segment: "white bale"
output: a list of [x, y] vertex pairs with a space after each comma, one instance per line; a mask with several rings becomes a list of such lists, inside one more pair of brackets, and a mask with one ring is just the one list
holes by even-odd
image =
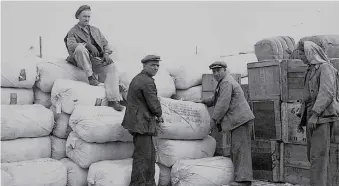
[[97, 143], [101, 143], [117, 141], [132, 142], [133, 138], [131, 134], [125, 129], [121, 125], [123, 118], [124, 118], [125, 110], [121, 112], [115, 111], [113, 108], [104, 106], [77, 106], [74, 110], [69, 120], [69, 124], [73, 131], [83, 140], [90, 143], [93, 142]]
[[234, 177], [234, 167], [231, 159], [226, 157], [210, 157], [212, 158], [207, 158], [192, 160], [178, 160], [173, 166], [171, 170], [171, 181], [172, 185], [181, 186], [192, 185], [201, 185], [208, 186], [223, 185], [228, 184], [233, 181]]
[[47, 158], [42, 159], [26, 161], [10, 163], [2, 163], [1, 170], [8, 173], [11, 177], [11, 184], [3, 186], [66, 186], [67, 178], [67, 170], [65, 166], [59, 161], [53, 159]]
[[33, 89], [29, 89], [11, 88], [1, 88], [1, 105], [22, 105], [33, 104], [34, 98], [34, 94]]
[[301, 38], [300, 41], [311, 41], [313, 42], [324, 49], [324, 51], [328, 57], [329, 58], [339, 58], [339, 35], [317, 35], [313, 36], [309, 36]]
[[51, 157], [52, 159], [61, 160], [63, 158], [67, 157], [66, 154], [66, 139], [62, 139], [51, 135], [50, 137], [51, 139]]
[[69, 122], [70, 114], [65, 114], [67, 113], [62, 112], [58, 114], [57, 112], [56, 114], [56, 110], [55, 106], [51, 106], [51, 108], [49, 108], [53, 111], [54, 115], [54, 118], [55, 122], [54, 127], [52, 132], [54, 136], [59, 137], [57, 138], [67, 139], [67, 138], [69, 134], [72, 130], [69, 125]]
[[178, 97], [187, 101], [191, 101], [200, 100], [202, 97], [202, 85], [197, 86], [193, 87], [192, 87], [186, 90], [177, 90], [176, 92], [177, 96], [180, 96]]
[[158, 138], [154, 140], [156, 149], [157, 151], [156, 156], [157, 162], [162, 164], [170, 168], [177, 160], [184, 159], [196, 159], [210, 157], [214, 155], [216, 147], [216, 142], [214, 138], [210, 136], [206, 136], [203, 140], [176, 140], [158, 139]]
[[2, 63], [1, 67], [1, 87], [26, 88], [31, 89], [35, 83], [37, 76], [37, 67], [35, 63], [30, 63], [25, 61], [19, 62], [15, 62], [11, 61], [13, 62], [8, 62]]
[[282, 59], [281, 54], [281, 48], [279, 48], [277, 42], [272, 38], [267, 38], [259, 41], [254, 45], [255, 52], [256, 58], [257, 56], [258, 61], [262, 61], [272, 59], [280, 60]]
[[168, 139], [202, 139], [208, 135], [210, 131], [210, 117], [207, 108], [204, 104], [196, 103], [188, 101], [175, 100], [167, 98], [163, 98], [159, 98], [161, 104], [164, 121], [164, 123], [161, 123], [161, 131], [158, 132], [158, 137]]
[[157, 73], [153, 78], [154, 78], [157, 90], [158, 96], [169, 98], [176, 92], [175, 84], [173, 79], [170, 75], [167, 69], [161, 65], [160, 65], [159, 69]]
[[34, 104], [40, 104], [46, 107], [46, 108], [50, 108], [52, 104], [51, 101], [51, 93], [46, 93], [42, 91], [38, 88], [35, 87], [33, 88], [34, 92]]
[[1, 141], [1, 161], [2, 163], [6, 163], [22, 161], [39, 159], [44, 158], [50, 158], [51, 156], [51, 141], [50, 139], [47, 135], [46, 137], [34, 138], [24, 138], [12, 140], [5, 141]]
[[131, 158], [134, 150], [134, 146], [133, 143], [117, 142], [101, 143], [103, 144], [97, 143], [88, 143], [82, 140], [73, 132], [71, 132], [66, 142], [66, 152], [67, 156], [81, 167], [83, 168], [87, 168], [93, 163], [104, 160], [113, 160], [120, 159]]
[[169, 168], [159, 163], [156, 164], [158, 165], [160, 169], [159, 180], [159, 186], [169, 186], [171, 183], [171, 168]]
[[51, 101], [54, 106], [56, 106], [57, 112], [58, 114], [61, 111], [71, 115], [75, 107], [79, 105], [87, 105], [94, 106], [107, 105], [108, 102], [106, 97], [105, 88], [102, 86], [92, 86], [84, 82], [68, 80], [61, 79], [57, 79], [54, 84], [52, 89], [51, 96]]
[[39, 104], [32, 105], [1, 105], [2, 110], [1, 117], [1, 140], [10, 140], [19, 138], [30, 137], [40, 137], [49, 135], [52, 131], [54, 123], [54, 117], [52, 111]]
[[174, 80], [176, 90], [177, 89], [181, 89], [185, 90], [192, 87], [197, 86], [202, 84], [202, 73], [201, 73], [194, 68], [193, 68], [192, 64], [186, 64], [184, 63], [177, 67], [168, 68], [168, 70], [170, 74]]
[[[87, 181], [88, 181], [88, 186], [110, 186], [114, 185], [121, 186], [129, 186], [131, 180], [132, 166], [132, 160], [133, 159], [129, 158], [128, 159], [118, 160], [110, 160], [102, 161], [95, 163], [92, 164], [89, 169]], [[157, 186], [159, 182], [159, 168], [155, 163], [155, 174], [154, 178]]]
[[295, 47], [295, 42], [293, 38], [289, 36], [281, 36], [281, 39], [282, 37], [285, 41], [288, 47], [288, 50], [289, 48], [292, 52], [294, 50], [296, 46]]
[[78, 81], [82, 81], [88, 83], [88, 79], [84, 71], [70, 64], [65, 61], [61, 61], [57, 62], [44, 62], [37, 64], [39, 80], [36, 82], [36, 86], [42, 90], [44, 92], [51, 92], [54, 82], [58, 79], [64, 79]]
[[8, 172], [1, 170], [1, 185], [4, 186], [8, 186], [12, 185], [12, 177]]
[[66, 166], [67, 170], [67, 186], [86, 186], [88, 185], [87, 181], [88, 169], [84, 169], [82, 168], [78, 165], [68, 158], [66, 158], [59, 160]]

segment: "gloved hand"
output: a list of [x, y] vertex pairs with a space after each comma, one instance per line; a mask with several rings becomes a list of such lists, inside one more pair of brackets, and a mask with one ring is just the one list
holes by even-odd
[[89, 43], [86, 43], [85, 48], [86, 46], [86, 49], [90, 52], [93, 57], [99, 57], [100, 55], [100, 54], [96, 47], [93, 45]]
[[309, 120], [308, 123], [310, 130], [313, 131], [316, 129], [318, 120], [318, 116], [315, 114], [313, 114]]
[[107, 55], [106, 53], [103, 55], [104, 63], [109, 64], [113, 63], [113, 61], [110, 57], [108, 53]]

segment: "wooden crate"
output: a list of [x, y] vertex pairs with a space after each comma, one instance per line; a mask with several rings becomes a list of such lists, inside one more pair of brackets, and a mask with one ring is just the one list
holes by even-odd
[[255, 117], [254, 122], [254, 137], [255, 139], [276, 140], [281, 140], [282, 136], [281, 131], [282, 128], [280, 116], [280, 100], [267, 100], [265, 101], [250, 101], [250, 105], [252, 110]]
[[309, 177], [310, 164], [307, 158], [307, 146], [302, 144], [285, 143], [284, 146], [284, 168], [283, 181], [285, 182], [302, 185], [309, 185], [310, 182]]
[[334, 123], [332, 129], [331, 139], [331, 143], [334, 143], [339, 144], [339, 121], [335, 122]]
[[302, 93], [304, 77], [307, 67], [301, 60], [284, 60], [280, 63], [273, 60], [269, 61], [250, 63], [247, 64], [248, 71], [249, 97], [251, 101], [254, 100], [280, 99], [284, 102], [294, 101], [302, 99]]
[[339, 72], [339, 58], [332, 58], [334, 59], [330, 59], [330, 61]]
[[333, 186], [335, 185], [339, 185], [339, 144], [331, 144], [330, 155], [330, 167], [331, 165], [330, 171], [331, 169], [332, 184]]
[[252, 161], [253, 175], [254, 179], [259, 180], [275, 182], [280, 182], [282, 179], [282, 165], [280, 153], [280, 147], [283, 144], [276, 141], [264, 140], [252, 140]]
[[301, 103], [297, 102], [293, 103], [285, 103], [285, 102], [281, 104], [281, 112], [282, 132], [282, 138], [283, 142], [286, 142], [306, 144], [307, 143], [306, 134], [306, 128], [304, 128], [305, 130], [304, 134], [300, 133], [297, 132], [297, 128], [301, 120], [302, 119], [296, 115], [300, 112], [301, 107]]
[[[214, 92], [216, 87], [218, 83], [215, 79], [213, 75], [214, 74], [203, 74], [202, 77], [202, 91], [204, 92], [208, 92], [212, 91]], [[241, 84], [241, 74], [237, 74], [233, 73], [234, 74], [231, 74], [236, 81], [240, 84]]]

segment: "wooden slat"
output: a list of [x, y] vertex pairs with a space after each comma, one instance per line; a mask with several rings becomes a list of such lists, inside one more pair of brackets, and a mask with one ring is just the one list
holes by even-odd
[[289, 89], [288, 92], [288, 100], [286, 101], [283, 102], [294, 102], [302, 99], [303, 95], [303, 93], [301, 89]]
[[288, 80], [287, 85], [289, 89], [301, 89], [301, 91], [304, 87], [304, 78], [288, 78]]
[[305, 73], [295, 72], [289, 72], [288, 74], [288, 78], [300, 78], [304, 79], [305, 75]]
[[257, 62], [251, 63], [247, 63], [247, 67], [248, 69], [253, 68], [269, 67], [272, 66], [279, 66], [279, 62], [273, 60], [271, 61]]
[[276, 99], [278, 100], [256, 101], [251, 101], [250, 103], [253, 113], [255, 117], [254, 122], [254, 135], [255, 139], [276, 140], [281, 140], [281, 133], [280, 106], [280, 100]]
[[303, 134], [297, 132], [297, 127], [299, 124], [301, 120], [296, 114], [300, 112], [301, 107], [301, 103], [282, 103], [281, 106], [281, 111], [282, 131], [282, 138], [283, 142], [290, 142], [297, 143], [306, 144], [306, 132]]
[[334, 123], [332, 129], [331, 139], [331, 143], [334, 143], [339, 144], [339, 121], [335, 122]]
[[330, 155], [330, 167], [332, 179], [332, 184], [333, 186], [336, 185], [336, 186], [339, 185], [339, 144], [331, 144]]

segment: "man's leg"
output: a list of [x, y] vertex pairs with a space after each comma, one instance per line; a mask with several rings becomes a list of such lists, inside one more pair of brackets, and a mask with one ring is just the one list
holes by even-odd
[[134, 145], [133, 162], [132, 168], [131, 181], [130, 186], [155, 186], [155, 182], [154, 178], [155, 172], [155, 150], [152, 138], [152, 136], [138, 134], [134, 136], [133, 141]]
[[253, 121], [253, 120], [250, 121], [238, 127], [232, 131], [231, 132], [231, 156], [234, 166], [234, 176], [235, 174], [234, 181], [236, 181], [230, 185], [250, 185], [252, 180], [253, 180], [252, 159], [251, 154], [251, 134], [252, 128], [251, 128]]
[[119, 111], [123, 111], [123, 106], [118, 102], [122, 100], [119, 89], [119, 75], [115, 64], [113, 63], [111, 64], [102, 66], [101, 64], [97, 64], [93, 65], [93, 71], [99, 75], [99, 80], [100, 82], [104, 82], [105, 89], [107, 98], [109, 102], [109, 106], [112, 106], [115, 110]]
[[92, 65], [89, 54], [89, 52], [85, 47], [83, 44], [79, 44], [76, 48], [74, 52], [74, 58], [77, 64], [77, 68], [78, 67], [83, 70], [84, 70], [88, 78], [90, 85], [96, 86], [100, 83], [99, 82], [95, 77], [93, 74]]
[[331, 186], [330, 173], [329, 157], [330, 147], [330, 133], [331, 135], [330, 127], [331, 127], [330, 123], [327, 123], [323, 124], [319, 124], [314, 132], [312, 133], [311, 134], [309, 146], [309, 155], [311, 167], [310, 168], [310, 185], [313, 186]]

